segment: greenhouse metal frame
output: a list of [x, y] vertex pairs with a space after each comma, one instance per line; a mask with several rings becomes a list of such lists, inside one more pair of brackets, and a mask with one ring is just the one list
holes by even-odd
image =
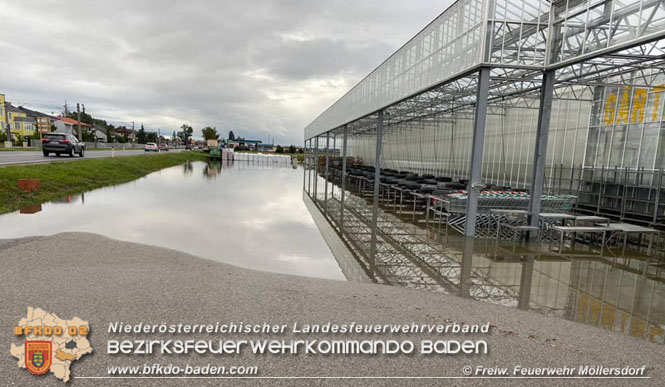
[[[479, 187], [498, 186], [529, 191], [528, 212], [539, 214], [543, 193], [577, 196], [576, 211], [661, 228], [665, 219], [665, 192], [662, 188], [665, 163], [664, 103], [665, 79], [665, 4], [662, 0], [622, 1], [458, 0], [305, 128], [304, 197], [326, 219], [358, 262], [352, 264], [379, 283], [396, 283], [411, 287], [460, 292], [495, 302], [529, 304], [530, 275], [536, 255], [547, 262], [555, 258], [534, 253], [508, 275], [521, 285], [513, 289], [497, 286], [491, 276], [460, 256], [466, 253], [467, 245], [455, 247], [438, 239], [433, 242], [431, 231], [441, 226], [416, 217], [417, 197], [403, 203], [399, 190], [386, 189], [381, 183], [381, 171], [386, 169], [445, 177], [464, 182], [468, 197], [464, 218], [477, 220]], [[477, 236], [476, 221], [467, 221], [462, 226], [465, 236]], [[374, 176], [371, 180], [351, 174], [350, 170], [361, 166]], [[660, 285], [665, 273], [646, 271]], [[414, 222], [404, 222], [411, 204]], [[563, 312], [561, 305], [543, 307]], [[493, 262], [492, 271], [503, 266]], [[435, 238], [448, 238], [439, 232]]]
[[[665, 8], [662, 1], [553, 1], [460, 0], [456, 2], [305, 128], [305, 142], [310, 160], [315, 154], [361, 158], [365, 164], [423, 173], [430, 172], [468, 179], [470, 187], [477, 183], [505, 185], [532, 190], [530, 210], [537, 213], [541, 191], [550, 191], [557, 178], [571, 180], [573, 175], [586, 176], [587, 172], [615, 168], [646, 172], [649, 185], [663, 167], [662, 114], [663, 67], [665, 46], [661, 40], [665, 34]], [[468, 220], [474, 217], [476, 192], [469, 188]], [[474, 235], [474, 222], [467, 222], [465, 234]]]

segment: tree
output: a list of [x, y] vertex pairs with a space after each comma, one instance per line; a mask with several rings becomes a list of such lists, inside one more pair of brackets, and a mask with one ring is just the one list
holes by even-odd
[[156, 143], [157, 141], [157, 133], [153, 132], [147, 132], [146, 135], [146, 142], [151, 142]]
[[193, 132], [193, 128], [189, 125], [183, 124], [181, 127], [181, 131], [177, 133], [177, 136], [186, 144], [188, 143], [188, 139], [192, 136]]
[[295, 154], [297, 150], [296, 151], [296, 146], [294, 145], [290, 145], [288, 149], [288, 153]]
[[93, 131], [91, 131], [86, 130], [82, 132], [82, 137], [83, 137], [82, 141], [93, 142], [97, 141], [94, 133], [94, 129]]
[[24, 137], [20, 134], [16, 134], [15, 136], [14, 145], [17, 146], [22, 146], [24, 139]]
[[228, 139], [231, 140], [235, 140], [235, 135], [233, 131], [231, 130], [230, 130], [228, 135]]
[[215, 139], [219, 139], [219, 135], [216, 130], [215, 128], [207, 127], [206, 127], [201, 130], [204, 138], [206, 140]]
[[145, 131], [143, 123], [141, 123], [141, 126], [139, 130], [137, 131], [136, 135], [136, 139], [139, 144], [145, 144], [146, 142], [146, 131]]
[[277, 145], [275, 152], [278, 153], [284, 153], [284, 149], [281, 145]]
[[175, 143], [176, 137], [177, 139], [176, 134], [176, 133], [174, 130], [171, 136], [170, 141], [171, 142]]
[[113, 142], [112, 133], [112, 132], [115, 128], [114, 125], [110, 124], [109, 123], [106, 127], [106, 138], [107, 136], [106, 142], [111, 143]]
[[[82, 123], [86, 123], [92, 125], [96, 124], [94, 123], [95, 119], [89, 114], [84, 111], [82, 111], [80, 115]], [[66, 118], [67, 117], [74, 120], [78, 120], [78, 113], [75, 111], [71, 111], [73, 112], [68, 112], [68, 114], [66, 114]]]

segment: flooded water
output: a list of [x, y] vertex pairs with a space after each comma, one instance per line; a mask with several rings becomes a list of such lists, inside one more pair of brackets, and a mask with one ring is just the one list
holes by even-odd
[[[213, 260], [253, 269], [331, 279], [365, 281], [459, 295], [511, 307], [529, 309], [659, 343], [665, 343], [665, 260], [663, 250], [646, 251], [630, 245], [626, 251], [619, 246], [600, 250], [582, 245], [559, 253], [556, 243], [519, 243], [462, 237], [453, 230], [425, 227], [410, 215], [396, 215], [394, 207], [382, 203], [379, 213], [380, 227], [377, 234], [378, 256], [372, 264], [367, 259], [371, 206], [366, 199], [350, 190], [346, 196], [344, 233], [338, 233], [340, 187], [330, 184], [326, 192], [324, 179], [317, 179], [318, 195], [303, 197], [303, 170], [247, 162], [229, 164], [199, 162], [162, 170], [130, 183], [101, 189], [49, 203], [27, 207], [13, 213], [0, 216], [0, 239], [34, 235], [48, 235], [64, 231], [94, 232], [117, 239], [171, 248]], [[332, 220], [329, 233], [341, 235], [352, 254], [332, 254], [311, 217]], [[320, 211], [327, 205], [327, 219]]]
[[45, 204], [27, 207], [17, 212], [0, 216], [0, 238], [11, 238], [34, 235], [47, 235], [68, 231], [79, 231], [97, 233], [116, 239], [170, 248], [218, 261], [252, 269], [332, 279], [344, 279], [342, 272], [316, 227], [302, 200], [302, 170], [247, 162], [229, 164], [196, 162], [163, 170], [126, 184], [99, 189], [80, 195]]
[[380, 200], [378, 209], [375, 260], [370, 259], [370, 235], [373, 215], [371, 197], [350, 185], [345, 197], [344, 212], [341, 212], [340, 187], [319, 177], [316, 187], [305, 184], [305, 199], [312, 214], [327, 212], [330, 233], [340, 236], [354, 255], [335, 253], [347, 278], [356, 280], [363, 277], [379, 283], [458, 295], [505, 306], [530, 310], [602, 328], [657, 343], [665, 343], [665, 251], [659, 246], [628, 244], [627, 248], [615, 237], [604, 244], [581, 241], [572, 246], [561, 247], [557, 238], [540, 241], [521, 242], [491, 238], [465, 238], [455, 230], [413, 211], [410, 203], [404, 207], [394, 206], [390, 199]]

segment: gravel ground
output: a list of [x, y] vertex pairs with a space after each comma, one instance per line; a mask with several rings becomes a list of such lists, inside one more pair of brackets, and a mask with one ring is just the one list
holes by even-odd
[[[438, 385], [465, 386], [488, 385], [567, 385], [590, 386], [663, 385], [665, 347], [584, 325], [531, 312], [502, 307], [459, 297], [378, 285], [315, 279], [252, 271], [191, 256], [177, 251], [117, 241], [94, 234], [64, 233], [52, 236], [0, 242], [0, 291], [3, 296], [0, 300], [0, 385], [34, 386], [62, 386], [62, 382], [50, 374], [37, 377], [18, 367], [9, 352], [10, 343], [20, 344], [23, 340], [13, 336], [13, 326], [25, 315], [28, 306], [39, 307], [66, 319], [77, 316], [90, 322], [91, 332], [88, 337], [95, 352], [71, 364], [72, 379], [68, 384], [75, 386], [278, 385], [346, 385]], [[135, 323], [214, 323], [240, 322], [285, 324], [344, 323], [354, 322], [375, 324], [416, 323], [424, 324], [457, 322], [472, 324], [490, 321], [493, 326], [489, 335], [442, 335], [439, 339], [486, 339], [491, 351], [486, 355], [253, 355], [248, 351], [241, 355], [106, 355], [106, 342], [110, 339], [220, 339], [218, 335], [109, 334], [109, 322]], [[463, 366], [535, 367], [596, 365], [611, 366], [647, 366], [649, 379], [636, 380], [516, 379], [277, 379], [205, 379], [183, 380], [153, 379], [83, 379], [90, 376], [107, 376], [107, 367], [114, 365], [142, 365], [155, 363], [182, 365], [258, 365], [260, 377], [291, 376], [416, 376], [425, 377], [448, 376], [461, 377]], [[372, 338], [420, 341], [438, 338], [430, 334], [387, 335]], [[294, 334], [258, 334], [255, 339], [291, 339]], [[355, 336], [297, 335], [298, 339], [341, 339]], [[227, 338], [240, 339], [250, 336], [235, 335]]]

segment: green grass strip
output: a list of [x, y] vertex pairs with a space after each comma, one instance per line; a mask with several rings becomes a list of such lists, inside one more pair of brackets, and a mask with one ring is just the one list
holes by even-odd
[[[65, 196], [84, 192], [101, 187], [119, 184], [131, 181], [158, 170], [182, 164], [189, 161], [202, 161], [207, 160], [206, 154], [195, 152], [182, 152], [165, 154], [128, 156], [109, 158], [80, 160], [69, 162], [59, 162], [40, 164], [0, 167], [0, 214], [15, 211], [23, 207], [61, 198]], [[40, 179], [41, 191], [28, 193], [18, 190], [17, 179]]]

